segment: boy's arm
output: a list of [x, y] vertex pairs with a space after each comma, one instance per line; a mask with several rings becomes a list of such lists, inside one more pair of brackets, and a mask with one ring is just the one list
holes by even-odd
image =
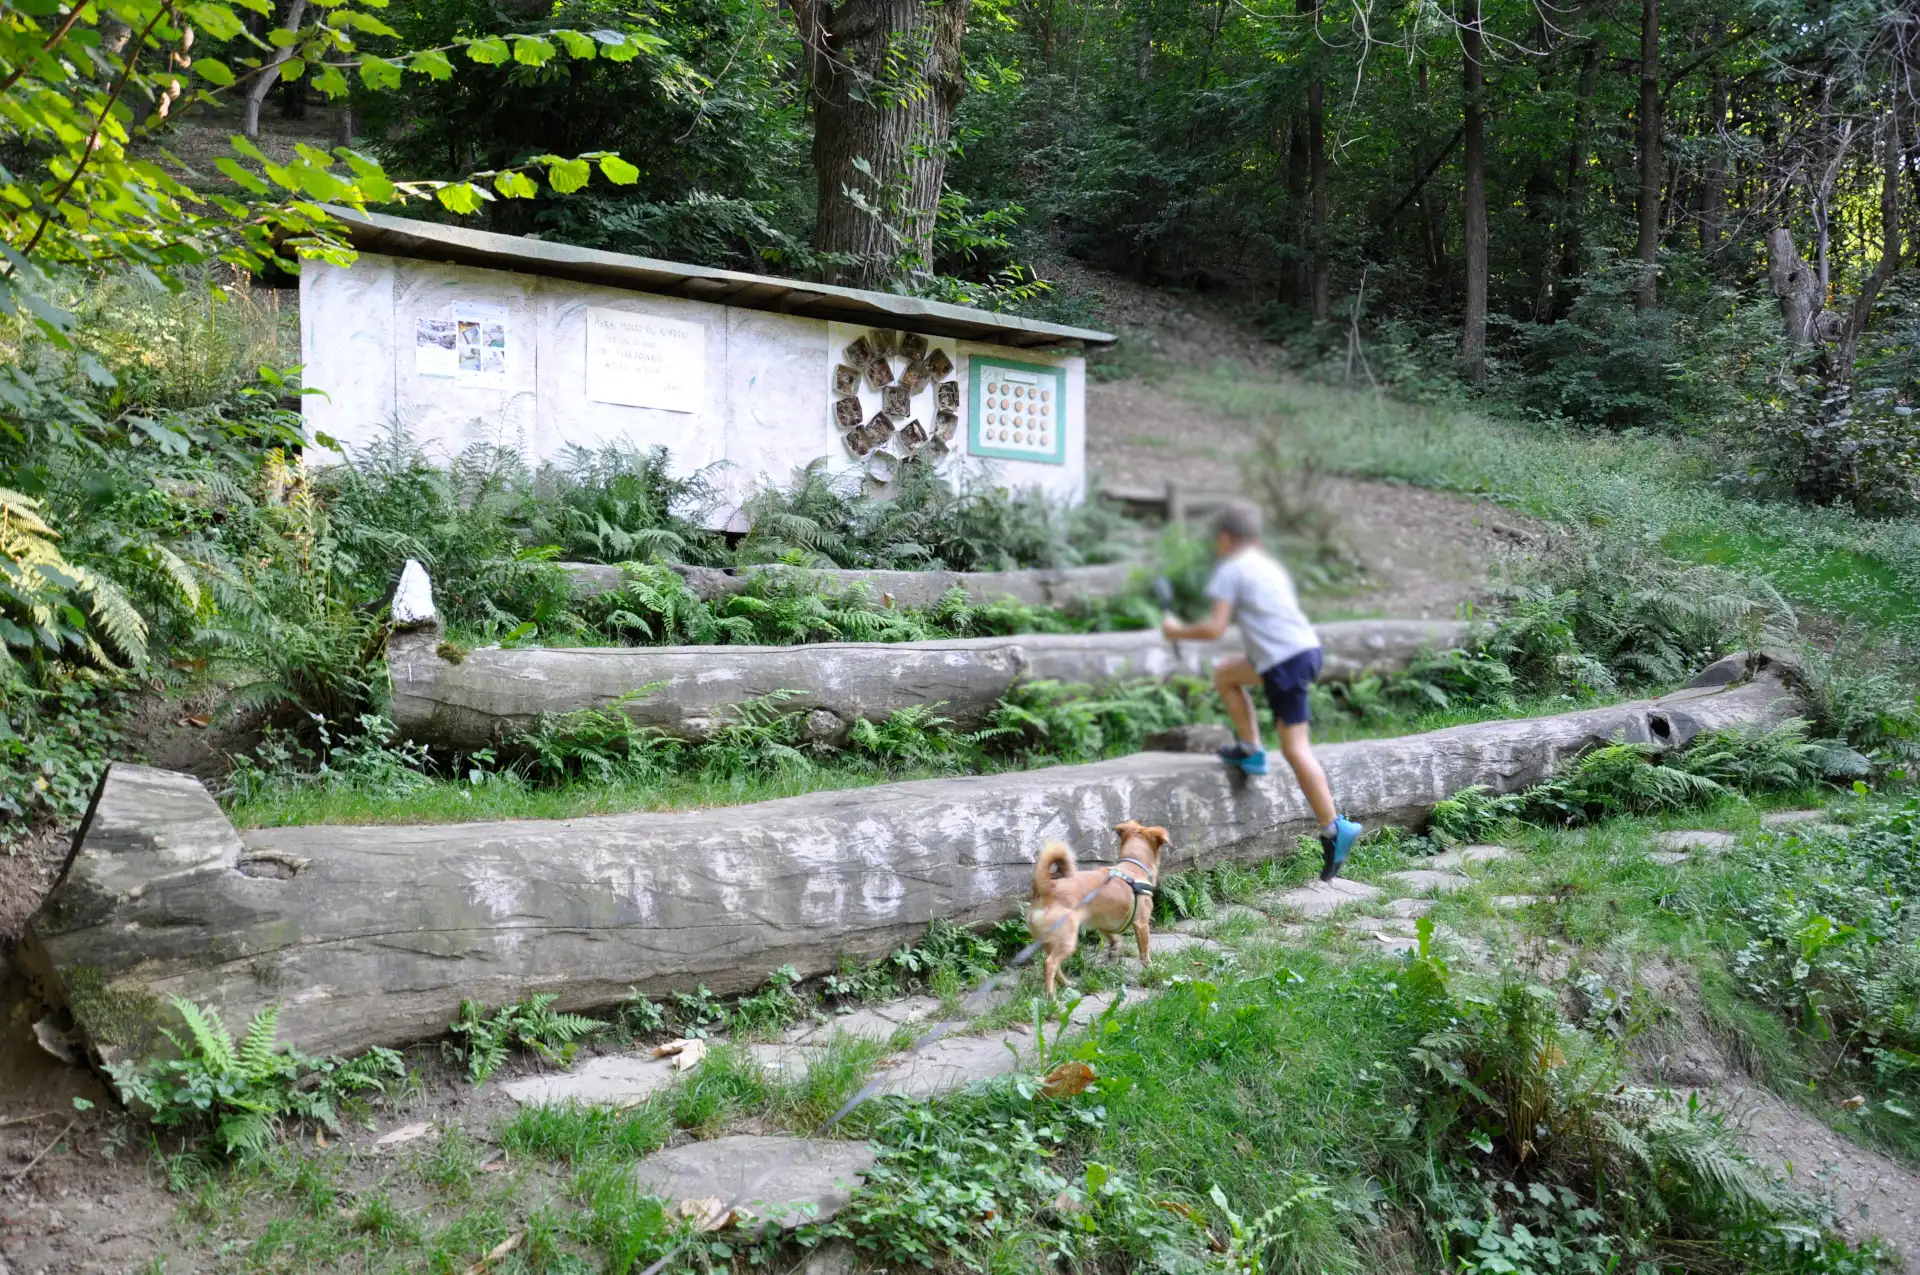
[[1170, 640], [1186, 640], [1209, 641], [1216, 640], [1223, 636], [1232, 621], [1233, 604], [1225, 599], [1214, 599], [1208, 619], [1192, 624], [1185, 624], [1170, 616], [1163, 620], [1162, 634]]

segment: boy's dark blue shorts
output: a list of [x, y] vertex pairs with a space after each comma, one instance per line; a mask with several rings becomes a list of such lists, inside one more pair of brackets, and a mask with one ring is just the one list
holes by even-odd
[[1324, 653], [1322, 648], [1315, 647], [1292, 656], [1268, 668], [1260, 675], [1276, 721], [1282, 725], [1297, 725], [1310, 721], [1308, 688], [1317, 677], [1323, 665]]

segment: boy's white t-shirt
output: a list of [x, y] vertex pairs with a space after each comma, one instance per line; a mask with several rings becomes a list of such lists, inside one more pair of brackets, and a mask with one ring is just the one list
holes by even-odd
[[1282, 564], [1258, 546], [1249, 546], [1220, 561], [1206, 587], [1207, 598], [1228, 602], [1233, 607], [1233, 620], [1241, 632], [1249, 662], [1261, 673], [1302, 652], [1321, 646], [1320, 639], [1300, 607], [1291, 577]]

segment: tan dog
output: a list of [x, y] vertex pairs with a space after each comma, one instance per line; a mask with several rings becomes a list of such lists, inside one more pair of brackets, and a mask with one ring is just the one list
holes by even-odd
[[[1145, 827], [1129, 819], [1113, 829], [1120, 838], [1119, 862], [1115, 866], [1078, 871], [1071, 849], [1059, 842], [1047, 843], [1034, 865], [1033, 890], [1028, 919], [1032, 935], [1046, 950], [1044, 984], [1047, 997], [1054, 997], [1059, 966], [1075, 952], [1082, 924], [1105, 934], [1109, 951], [1117, 952], [1121, 934], [1131, 927], [1143, 965], [1149, 957], [1149, 931], [1154, 899], [1150, 889], [1158, 883], [1160, 856], [1170, 837], [1163, 827]], [[1150, 888], [1144, 893], [1136, 885]]]

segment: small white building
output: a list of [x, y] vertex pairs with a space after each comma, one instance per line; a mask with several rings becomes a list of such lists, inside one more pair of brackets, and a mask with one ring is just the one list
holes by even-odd
[[535, 462], [614, 442], [669, 449], [678, 473], [704, 470], [735, 499], [762, 482], [788, 483], [794, 470], [824, 456], [835, 471], [860, 470], [884, 482], [899, 457], [920, 454], [1010, 488], [1036, 487], [1073, 502], [1085, 496], [1085, 349], [1112, 343], [1111, 335], [908, 297], [660, 261], [457, 227], [344, 211], [339, 214], [359, 257], [350, 267], [305, 262], [300, 283], [304, 385], [319, 392], [302, 400], [309, 436], [358, 450], [401, 422], [431, 456], [447, 460], [477, 441], [510, 445]]

